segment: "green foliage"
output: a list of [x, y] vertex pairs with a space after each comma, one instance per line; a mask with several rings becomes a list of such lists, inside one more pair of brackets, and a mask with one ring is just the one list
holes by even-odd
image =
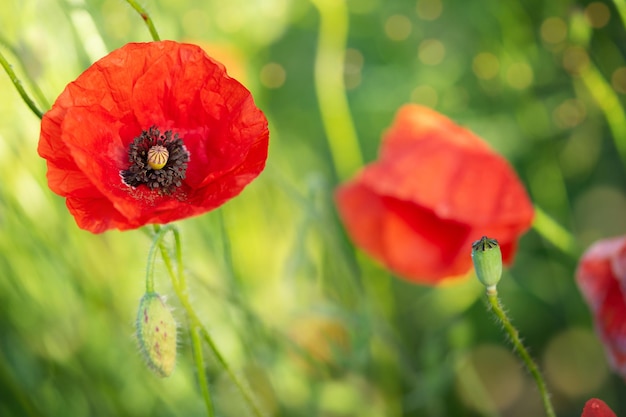
[[[392, 276], [350, 245], [337, 220], [331, 197], [337, 180], [314, 89], [313, 76], [319, 19], [316, 7], [304, 0], [241, 0], [237, 1], [164, 0], [145, 3], [162, 38], [201, 44], [249, 87], [270, 121], [271, 143], [267, 170], [242, 195], [212, 213], [180, 222], [192, 304], [233, 368], [248, 382], [268, 416], [522, 416], [542, 414], [539, 397], [485, 311], [480, 283], [473, 279], [436, 288], [419, 287]], [[417, 102], [433, 107], [485, 138], [516, 167], [535, 203], [572, 233], [582, 249], [598, 238], [626, 233], [626, 163], [622, 119], [626, 78], [623, 22], [612, 3], [519, 1], [349, 0], [350, 21], [345, 73], [348, 100], [365, 162], [375, 159], [381, 135], [402, 103]], [[193, 359], [187, 335], [182, 331], [176, 370], [166, 379], [155, 378], [138, 353], [132, 321], [144, 289], [144, 271], [150, 240], [140, 231], [94, 235], [78, 230], [60, 198], [46, 187], [44, 162], [36, 155], [39, 121], [27, 108], [7, 77], [0, 76], [0, 393], [0, 416], [199, 416], [205, 413], [193, 371]], [[579, 416], [585, 401], [592, 396], [602, 398], [620, 415], [626, 415], [625, 383], [610, 372], [573, 278], [577, 258], [560, 252], [533, 230], [522, 239], [516, 262], [498, 285], [513, 320], [546, 375], [558, 416]], [[71, 80], [106, 52], [127, 42], [151, 40], [144, 24], [129, 6], [118, 0], [8, 2], [0, 6], [0, 48], [40, 107], [45, 109]], [[246, 416], [240, 395], [220, 366], [207, 351], [207, 373], [219, 416]], [[156, 284], [159, 294], [172, 294], [163, 266], [157, 263]], [[176, 319], [183, 320], [181, 311], [172, 298]], [[604, 10], [610, 18], [601, 27]]]

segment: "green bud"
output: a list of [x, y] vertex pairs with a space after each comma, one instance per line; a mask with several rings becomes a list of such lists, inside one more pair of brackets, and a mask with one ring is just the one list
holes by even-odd
[[488, 238], [484, 236], [479, 240], [475, 241], [472, 245], [472, 258], [476, 274], [481, 283], [487, 287], [495, 287], [502, 275], [502, 257], [500, 248], [497, 240]]
[[175, 366], [176, 359], [177, 327], [176, 322], [170, 310], [161, 296], [153, 292], [147, 292], [141, 299], [137, 317], [136, 327], [140, 350], [147, 362], [150, 368], [154, 370], [159, 376], [166, 377], [171, 374]]

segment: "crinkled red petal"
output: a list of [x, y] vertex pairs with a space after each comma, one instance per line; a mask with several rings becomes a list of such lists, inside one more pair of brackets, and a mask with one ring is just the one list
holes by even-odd
[[[245, 186], [261, 172], [265, 164], [269, 134], [265, 117], [255, 105], [250, 94], [241, 84], [227, 76], [223, 66], [209, 58], [198, 46], [166, 41], [129, 44], [113, 52], [94, 64], [65, 89], [43, 120], [39, 148], [40, 155], [48, 160], [50, 189], [68, 198], [68, 206], [80, 227], [96, 232], [110, 228], [129, 229], [152, 223], [164, 223], [203, 213], [220, 205], [240, 193]], [[135, 138], [154, 125], [162, 131], [171, 130], [182, 138], [190, 156], [185, 181], [175, 193], [166, 196], [142, 186], [130, 188], [121, 181], [120, 171], [128, 168], [127, 147]]]

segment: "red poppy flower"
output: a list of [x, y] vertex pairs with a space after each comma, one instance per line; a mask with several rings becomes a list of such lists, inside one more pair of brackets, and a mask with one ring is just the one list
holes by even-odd
[[533, 207], [522, 185], [507, 161], [493, 151], [483, 140], [434, 111], [417, 105], [406, 105], [400, 109], [393, 124], [384, 136], [379, 159], [365, 167], [356, 177], [339, 188], [336, 195], [339, 213], [350, 235], [357, 245], [398, 275], [419, 283], [434, 284], [447, 277], [465, 274], [471, 269], [471, 243], [485, 235], [499, 240], [505, 263], [512, 261], [518, 237], [530, 226], [533, 216]]
[[610, 363], [614, 370], [626, 379], [626, 300], [625, 296], [626, 284], [626, 236], [617, 238], [598, 241], [587, 250], [581, 259], [576, 274], [577, 282], [581, 292], [590, 307], [594, 320], [594, 325], [602, 341]]
[[97, 233], [114, 228], [122, 230], [136, 228], [146, 224], [160, 224], [200, 214], [217, 207], [238, 194], [263, 170], [267, 156], [269, 134], [266, 117], [255, 105], [249, 91], [238, 82], [227, 75], [224, 67], [209, 57], [198, 46], [170, 41], [144, 43], [131, 43], [111, 53], [92, 65], [64, 90], [42, 120], [38, 153], [47, 160], [49, 186], [56, 193], [66, 198], [66, 204], [79, 227]]
[[586, 402], [581, 417], [616, 417], [616, 415], [609, 407], [606, 403], [599, 399], [593, 398]]

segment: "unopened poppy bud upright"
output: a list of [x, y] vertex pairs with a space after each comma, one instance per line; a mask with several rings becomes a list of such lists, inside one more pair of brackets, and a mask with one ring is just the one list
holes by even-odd
[[500, 279], [502, 274], [502, 254], [497, 240], [484, 236], [472, 244], [472, 259], [477, 277], [488, 289], [496, 286]]

